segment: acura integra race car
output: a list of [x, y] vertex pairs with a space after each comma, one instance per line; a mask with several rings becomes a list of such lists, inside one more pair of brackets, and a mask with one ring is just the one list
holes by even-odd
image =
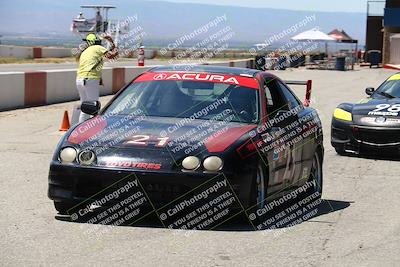
[[378, 89], [370, 88], [366, 88], [366, 94], [370, 97], [355, 104], [345, 103], [339, 105], [334, 112], [332, 121], [331, 144], [339, 154], [369, 154], [373, 155], [378, 154], [385, 156], [392, 156], [396, 157], [400, 156], [400, 74], [395, 74], [388, 78]]
[[[188, 216], [199, 218], [199, 212], [214, 207], [209, 213], [233, 203], [242, 212], [251, 207], [263, 207], [268, 200], [306, 185], [306, 191], [322, 193], [322, 176], [323, 148], [321, 123], [316, 111], [308, 106], [311, 90], [311, 81], [307, 82], [308, 87], [306, 101], [304, 105], [282, 80], [269, 73], [249, 69], [208, 66], [176, 66], [172, 67], [157, 67], [140, 75], [127, 85], [100, 111], [99, 102], [84, 102], [81, 107], [82, 111], [94, 117], [70, 129], [61, 140], [56, 150], [50, 166], [48, 196], [54, 201], [55, 207], [59, 213], [82, 217], [97, 208], [112, 207], [108, 212], [122, 208], [150, 207], [146, 212], [156, 212], [163, 221], [196, 203], [202, 209], [192, 210]], [[136, 209], [134, 215], [124, 216], [130, 218], [143, 212]], [[213, 217], [220, 218], [227, 208]], [[172, 203], [176, 203], [172, 208], [162, 209]], [[127, 210], [121, 210], [117, 214], [126, 214]], [[119, 200], [124, 194], [124, 202]]]

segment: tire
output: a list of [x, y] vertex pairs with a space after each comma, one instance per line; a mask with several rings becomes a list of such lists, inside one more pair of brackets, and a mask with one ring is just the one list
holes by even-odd
[[341, 148], [335, 147], [335, 150], [337, 154], [342, 156], [346, 155], [346, 153], [343, 148]]
[[69, 215], [68, 210], [69, 210], [75, 206], [77, 204], [70, 202], [64, 201], [58, 202], [54, 201], [54, 205], [56, 210], [57, 210], [59, 214], [64, 215]]
[[260, 161], [257, 166], [257, 168], [253, 176], [254, 176], [252, 185], [251, 202], [251, 206], [253, 206], [257, 209], [263, 208], [265, 204], [265, 201], [268, 182], [268, 173], [263, 161]]
[[267, 189], [268, 181], [268, 169], [264, 165], [264, 163], [261, 159], [257, 166], [256, 170], [253, 171], [253, 178], [251, 184], [251, 190], [249, 198], [250, 202], [248, 208], [250, 208], [250, 212], [246, 215], [246, 222], [248, 219], [252, 226], [255, 226], [259, 225], [263, 222], [259, 216], [254, 216], [254, 218], [250, 217], [252, 214], [256, 214], [257, 210], [264, 208], [266, 201], [265, 201]]
[[319, 150], [317, 150], [314, 155], [313, 158], [310, 176], [308, 180], [312, 182], [313, 182], [312, 193], [314, 193], [318, 192], [319, 194], [318, 198], [321, 198], [322, 194], [323, 184], [323, 177], [322, 160], [322, 156]]

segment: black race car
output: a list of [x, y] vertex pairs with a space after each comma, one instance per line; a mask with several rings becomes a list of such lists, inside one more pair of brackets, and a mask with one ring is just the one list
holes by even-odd
[[[58, 144], [50, 166], [48, 195], [54, 202], [56, 209], [62, 214], [83, 215], [98, 207], [120, 207], [129, 202], [148, 206], [161, 217], [174, 214], [197, 201], [208, 199], [210, 194], [218, 194], [202, 207], [220, 202], [220, 207], [235, 202], [238, 209], [245, 210], [253, 206], [264, 207], [266, 199], [277, 197], [305, 185], [312, 191], [322, 192], [322, 165], [324, 152], [321, 123], [315, 110], [308, 106], [312, 82], [307, 82], [308, 87], [305, 105], [297, 98], [283, 81], [269, 73], [249, 69], [208, 66], [192, 66], [157, 67], [140, 75], [127, 85], [100, 111], [99, 102], [84, 102], [81, 107], [82, 111], [94, 117], [70, 129]], [[160, 211], [165, 205], [181, 201], [175, 208], [168, 209], [165, 214]], [[131, 197], [129, 201], [118, 203], [117, 198], [126, 192]], [[79, 212], [70, 211], [85, 202]]]
[[377, 155], [395, 157], [400, 156], [400, 74], [395, 74], [387, 79], [378, 89], [370, 88], [366, 88], [366, 94], [370, 97], [355, 104], [345, 103], [341, 104], [335, 109], [332, 120], [331, 143], [339, 155], [348, 154]]

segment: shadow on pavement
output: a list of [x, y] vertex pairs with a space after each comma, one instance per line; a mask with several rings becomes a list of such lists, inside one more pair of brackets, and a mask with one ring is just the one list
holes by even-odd
[[338, 156], [356, 158], [360, 158], [372, 160], [381, 161], [396, 161], [396, 162], [400, 161], [400, 154], [396, 156], [393, 155], [393, 153], [386, 153], [378, 152], [376, 153], [364, 153], [356, 154], [348, 153], [341, 155], [336, 155]]
[[[314, 220], [322, 215], [328, 214], [348, 208], [352, 202], [335, 200], [321, 199], [320, 203], [305, 211], [305, 207], [300, 207], [293, 209], [297, 202], [295, 201], [269, 211], [266, 217], [257, 221], [251, 221], [249, 218], [249, 213], [245, 214], [245, 212], [238, 212], [234, 214], [228, 219], [221, 223], [211, 228], [205, 228], [201, 230], [228, 231], [246, 231], [269, 230], [289, 228], [295, 225]], [[150, 214], [130, 225], [125, 225], [123, 226], [135, 227], [158, 228], [166, 228], [154, 212]], [[85, 221], [72, 221], [69, 215], [55, 215], [56, 220], [74, 223], [88, 223]], [[316, 222], [328, 223], [330, 222], [321, 220]], [[170, 231], [184, 232], [183, 231], [174, 229]], [[287, 208], [291, 208], [289, 213]]]

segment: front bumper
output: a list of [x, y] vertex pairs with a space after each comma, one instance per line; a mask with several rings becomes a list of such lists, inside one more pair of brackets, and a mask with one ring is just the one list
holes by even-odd
[[172, 202], [178, 199], [184, 195], [186, 196], [198, 193], [202, 186], [207, 187], [208, 184], [217, 179], [222, 179], [227, 178], [230, 191], [234, 192], [244, 206], [250, 206], [251, 179], [250, 175], [221, 174], [211, 173], [203, 173], [173, 172], [169, 173], [153, 171], [138, 171], [130, 169], [120, 169], [96, 167], [85, 167], [73, 165], [66, 165], [53, 161], [50, 167], [49, 178], [48, 197], [57, 202], [65, 201], [79, 204], [89, 199], [96, 200], [104, 196], [105, 191], [111, 193], [124, 183], [138, 178], [141, 191], [147, 196], [150, 201], [156, 208]]
[[358, 125], [351, 122], [340, 121], [334, 118], [332, 119], [331, 136], [331, 143], [333, 147], [343, 152], [357, 154], [368, 154], [400, 157], [400, 128], [396, 128], [378, 127]]

